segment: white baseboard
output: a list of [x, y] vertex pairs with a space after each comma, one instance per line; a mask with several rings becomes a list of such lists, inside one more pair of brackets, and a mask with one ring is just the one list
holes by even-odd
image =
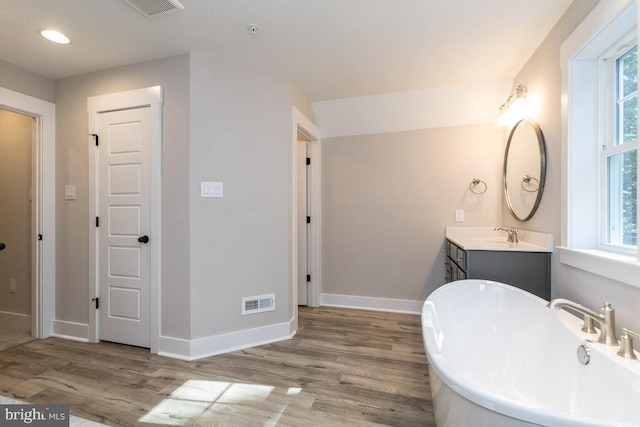
[[290, 321], [256, 328], [190, 340], [161, 336], [159, 340], [159, 355], [189, 361], [267, 344], [292, 338], [296, 334], [295, 323], [292, 318]]
[[160, 336], [158, 342], [158, 355], [171, 358], [189, 361], [192, 360], [190, 347], [191, 341], [186, 339], [176, 338], [164, 336]]
[[89, 325], [73, 322], [54, 320], [53, 325], [53, 336], [66, 339], [85, 342], [89, 342]]
[[409, 300], [382, 298], [357, 296], [321, 293], [321, 306], [328, 306], [346, 308], [405, 313], [414, 314], [421, 314], [424, 301]]
[[31, 323], [31, 315], [2, 311], [0, 311], [0, 324], [12, 328], [27, 331], [31, 331], [32, 326]]

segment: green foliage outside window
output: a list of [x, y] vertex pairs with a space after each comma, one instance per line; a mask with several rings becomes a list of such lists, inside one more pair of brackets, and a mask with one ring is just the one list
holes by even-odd
[[[618, 122], [617, 142], [621, 144], [637, 140], [638, 136], [638, 73], [637, 46], [635, 46], [618, 59]], [[622, 195], [622, 243], [626, 245], [637, 246], [637, 150], [632, 150], [624, 153], [622, 165], [622, 181], [621, 185]]]

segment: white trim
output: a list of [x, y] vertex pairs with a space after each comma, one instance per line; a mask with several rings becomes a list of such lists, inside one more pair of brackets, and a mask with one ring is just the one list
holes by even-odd
[[[151, 221], [150, 228], [155, 243], [151, 245], [150, 272], [150, 349], [153, 354], [158, 352], [161, 318], [161, 247], [162, 237], [161, 232], [162, 160], [162, 115], [163, 91], [161, 85], [145, 88], [91, 97], [87, 98], [87, 109], [89, 116], [89, 134], [96, 134], [96, 114], [105, 112], [147, 106], [151, 109], [151, 117], [156, 123], [152, 128], [150, 137], [153, 142], [150, 148], [150, 171]], [[93, 225], [97, 210], [96, 174], [97, 154], [96, 150], [90, 150], [89, 157], [89, 195], [90, 205], [89, 214], [90, 224]], [[90, 271], [89, 300], [98, 297], [97, 283], [98, 285], [96, 262], [96, 236], [95, 227], [92, 228], [89, 234]], [[94, 343], [99, 339], [98, 332], [98, 315], [94, 305], [90, 303], [89, 332], [89, 340]]]
[[163, 93], [161, 85], [145, 88], [102, 95], [89, 97], [87, 101], [87, 109], [88, 113], [113, 111], [117, 110], [128, 109], [143, 106], [157, 104], [162, 104], [163, 100]]
[[564, 247], [558, 247], [560, 256], [561, 263], [581, 270], [624, 283], [628, 285], [640, 288], [640, 263], [632, 257], [594, 250], [580, 250]]
[[292, 239], [291, 244], [291, 280], [292, 292], [291, 309], [297, 322], [298, 291], [297, 284], [298, 273], [297, 262], [298, 238], [297, 205], [298, 201], [297, 192], [297, 139], [298, 131], [302, 132], [309, 140], [309, 156], [312, 160], [309, 173], [309, 214], [312, 218], [309, 236], [309, 267], [312, 279], [309, 288], [308, 305], [313, 307], [320, 305], [321, 275], [321, 162], [321, 145], [319, 129], [301, 112], [294, 106], [292, 106], [292, 174], [291, 189], [292, 193], [291, 232]]
[[226, 353], [290, 339], [295, 335], [294, 320], [256, 328], [190, 340], [161, 336], [159, 342], [158, 355], [177, 359], [190, 361]]
[[157, 355], [187, 361], [193, 360], [191, 356], [190, 340], [171, 337], [161, 336], [159, 338], [158, 345], [159, 349]]
[[[613, 42], [625, 36], [637, 22], [636, 0], [612, 0], [605, 2], [600, 2], [566, 40], [561, 47], [562, 86], [561, 93], [562, 158], [561, 217], [562, 221], [561, 234], [561, 245], [582, 251], [593, 250], [599, 246], [600, 207], [604, 204], [594, 194], [594, 190], [599, 188], [598, 174], [593, 172], [599, 168], [600, 160], [598, 133], [602, 123], [598, 120], [594, 120], [598, 103], [597, 83], [598, 79], [598, 58], [610, 47]], [[595, 88], [591, 92], [583, 88]], [[593, 147], [590, 151], [584, 147]]]
[[53, 336], [61, 338], [68, 339], [76, 341], [87, 342], [89, 341], [89, 324], [64, 321], [56, 320], [53, 326]]
[[[31, 329], [32, 336], [39, 338], [45, 338], [51, 336], [53, 329], [53, 322], [55, 314], [56, 267], [55, 262], [56, 233], [55, 190], [56, 175], [55, 170], [55, 104], [49, 102], [0, 87], [0, 108], [7, 109], [36, 118], [36, 146], [33, 154], [35, 161], [35, 177], [33, 185], [33, 211], [35, 216], [36, 230], [34, 230], [35, 254], [32, 269], [32, 282]], [[43, 235], [43, 240], [37, 241], [37, 234]]]
[[325, 306], [358, 309], [380, 311], [405, 313], [414, 314], [421, 314], [424, 301], [382, 298], [346, 295], [332, 294], [322, 293], [321, 296], [321, 305]]
[[32, 325], [32, 316], [26, 314], [16, 313], [4, 311], [0, 311], [0, 324], [6, 327], [27, 331], [31, 331]]

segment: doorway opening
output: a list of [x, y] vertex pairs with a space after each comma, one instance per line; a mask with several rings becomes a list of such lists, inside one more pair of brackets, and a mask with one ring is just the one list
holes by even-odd
[[[6, 216], [0, 224], [0, 241], [4, 247], [0, 254], [4, 268], [0, 268], [0, 299], [4, 305], [0, 306], [0, 320], [5, 324], [10, 324], [24, 330], [30, 330], [31, 337], [44, 338], [53, 335], [55, 304], [55, 104], [0, 87], [0, 110], [3, 120], [22, 122], [19, 130], [14, 129], [15, 123], [3, 130], [8, 132], [8, 138], [13, 141], [11, 150], [21, 151], [18, 159], [16, 152], [0, 154], [0, 159], [6, 162], [9, 155], [16, 164], [2, 165], [9, 177], [2, 176], [1, 181], [10, 183], [8, 190], [4, 190], [0, 198], [4, 211], [11, 211], [11, 220]], [[20, 145], [16, 142], [17, 138], [24, 140]]]
[[321, 274], [320, 266], [321, 262], [320, 246], [321, 242], [321, 199], [320, 194], [321, 148], [319, 130], [308, 118], [293, 106], [292, 113], [293, 122], [292, 153], [293, 162], [292, 169], [292, 219], [292, 285], [293, 289], [292, 308], [297, 317], [297, 305], [306, 305], [315, 307], [320, 305]]
[[30, 116], [0, 108], [0, 203], [2, 210], [0, 217], [0, 294], [0, 348], [23, 341], [24, 337], [31, 335], [32, 266], [35, 260], [31, 239], [33, 235], [35, 217], [32, 207], [33, 158], [35, 119]]

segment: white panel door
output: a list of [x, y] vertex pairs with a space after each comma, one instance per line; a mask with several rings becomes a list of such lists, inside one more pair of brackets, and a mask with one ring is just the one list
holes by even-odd
[[297, 260], [298, 264], [298, 305], [308, 305], [308, 287], [307, 274], [309, 273], [308, 264], [308, 230], [307, 217], [308, 213], [307, 206], [307, 167], [306, 163], [307, 153], [307, 141], [299, 140], [297, 144], [297, 200], [298, 248]]
[[149, 348], [150, 344], [150, 247], [153, 243], [153, 236], [149, 236], [150, 224], [150, 180], [149, 161], [151, 126], [149, 107], [98, 113], [99, 158], [98, 193], [98, 213], [99, 219], [98, 236], [99, 339]]

